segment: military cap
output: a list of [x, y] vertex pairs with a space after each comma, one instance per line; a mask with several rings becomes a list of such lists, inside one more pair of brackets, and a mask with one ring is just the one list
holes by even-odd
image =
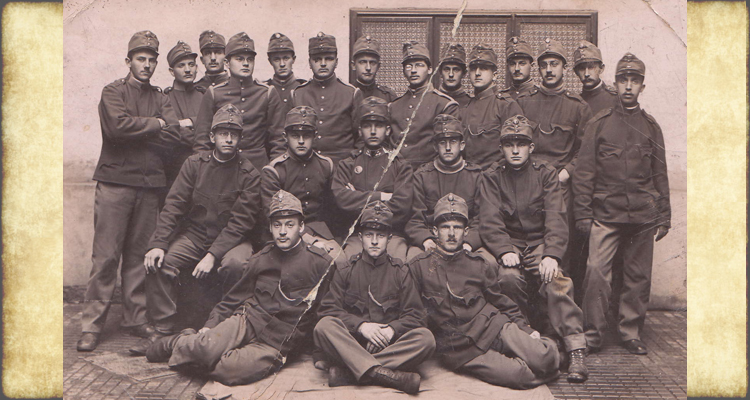
[[201, 33], [199, 37], [199, 42], [200, 50], [203, 51], [208, 48], [216, 48], [225, 49], [226, 43], [224, 36], [211, 30], [206, 30]]
[[454, 137], [463, 139], [463, 127], [460, 120], [453, 116], [448, 114], [439, 114], [434, 118], [433, 127], [434, 133], [433, 140], [437, 140], [443, 138], [447, 138]]
[[131, 38], [128, 45], [128, 55], [130, 55], [133, 51], [138, 50], [151, 50], [158, 55], [159, 42], [155, 34], [150, 31], [146, 30], [144, 31], [140, 31], [134, 34]]
[[362, 101], [359, 107], [359, 111], [360, 121], [369, 120], [380, 120], [389, 123], [390, 121], [390, 114], [388, 104], [384, 99], [374, 96], [370, 96]]
[[392, 226], [393, 213], [384, 202], [377, 200], [367, 204], [363, 211], [361, 219], [359, 224], [361, 228], [384, 229], [390, 230]]
[[226, 104], [219, 109], [214, 115], [211, 127], [212, 131], [217, 128], [222, 128], [242, 130], [243, 129], [242, 122], [242, 116], [239, 109], [235, 106], [231, 104]]
[[466, 52], [464, 48], [461, 44], [447, 44], [444, 48], [441, 55], [440, 64], [441, 65], [445, 63], [455, 63], [460, 65], [466, 68]]
[[194, 60], [196, 56], [197, 58], [197, 53], [192, 52], [191, 48], [188, 44], [183, 41], [178, 41], [176, 45], [170, 50], [167, 56], [168, 66], [173, 67], [176, 62], [184, 58], [189, 57], [193, 57]]
[[300, 200], [292, 194], [283, 190], [279, 190], [271, 198], [269, 206], [269, 211], [268, 218], [283, 216], [299, 215], [304, 216]]
[[369, 35], [361, 37], [357, 39], [353, 46], [352, 59], [360, 54], [371, 54], [376, 56], [379, 58], [381, 57], [380, 48], [380, 43], [377, 39], [373, 38]]
[[645, 64], [632, 53], [628, 52], [619, 60], [616, 69], [615, 75], [618, 76], [623, 74], [632, 73], [640, 75], [645, 77]]
[[245, 32], [241, 32], [231, 37], [227, 43], [225, 50], [226, 58], [230, 57], [235, 54], [242, 52], [248, 52], [254, 55], [256, 54], [254, 42]]
[[294, 47], [292, 42], [286, 35], [277, 32], [272, 35], [269, 41], [268, 49], [266, 54], [273, 54], [271, 53], [290, 51], [294, 53]]
[[550, 38], [546, 38], [542, 46], [542, 50], [537, 57], [537, 61], [544, 56], [551, 55], [557, 56], [562, 58], [564, 63], [567, 63], [567, 57], [565, 56], [566, 52], [562, 44], [558, 41]]
[[284, 128], [286, 130], [311, 130], [315, 132], [318, 121], [317, 115], [314, 110], [314, 109], [308, 106], [297, 106], [289, 111], [286, 116]]
[[429, 64], [431, 64], [431, 61], [428, 49], [424, 44], [419, 43], [415, 41], [408, 41], [403, 43], [402, 54], [403, 52], [402, 64], [412, 60], [416, 60], [418, 59], [425, 60]]
[[325, 34], [321, 30], [316, 36], [309, 38], [309, 55], [313, 55], [325, 53], [336, 53], [337, 51], [336, 40], [334, 36]]
[[514, 57], [526, 57], [534, 59], [533, 53], [534, 54], [532, 47], [525, 41], [519, 38], [514, 36], [509, 39], [507, 48], [506, 49], [506, 59], [509, 60]]
[[486, 45], [482, 44], [478, 44], [473, 47], [469, 55], [468, 59], [468, 63], [471, 67], [471, 65], [481, 64], [495, 66], [493, 67], [497, 68], [497, 56], [494, 50], [490, 47]]
[[445, 220], [452, 218], [458, 217], [464, 220], [465, 223], [468, 223], [468, 206], [465, 199], [452, 193], [449, 193], [437, 201], [434, 208], [433, 225], [436, 225]]
[[593, 44], [587, 41], [582, 40], [574, 52], [574, 68], [578, 66], [579, 64], [589, 62], [603, 62], [601, 53], [600, 49]]
[[517, 115], [505, 120], [501, 129], [500, 136], [500, 141], [501, 143], [508, 140], [525, 140], [532, 141], [532, 127], [529, 120], [525, 116]]

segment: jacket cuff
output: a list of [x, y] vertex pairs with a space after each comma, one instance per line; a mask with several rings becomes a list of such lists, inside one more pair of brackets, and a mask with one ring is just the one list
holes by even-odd
[[496, 259], [502, 258], [501, 257], [501, 256], [509, 252], [514, 252], [515, 250], [512, 244], [503, 245], [498, 248], [496, 252], [492, 252]]

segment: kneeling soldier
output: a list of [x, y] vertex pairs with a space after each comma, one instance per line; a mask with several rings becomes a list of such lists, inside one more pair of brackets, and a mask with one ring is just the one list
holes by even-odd
[[468, 208], [464, 199], [451, 193], [440, 199], [435, 207], [433, 234], [437, 237], [438, 247], [432, 251], [422, 253], [408, 264], [427, 310], [429, 325], [436, 337], [437, 351], [446, 367], [469, 374], [489, 383], [514, 388], [532, 388], [558, 377], [559, 356], [556, 343], [548, 338], [543, 338], [529, 326], [515, 303], [502, 293], [497, 277], [497, 268], [478, 255], [464, 250], [462, 246], [468, 227]]
[[499, 279], [503, 292], [519, 305], [521, 310], [534, 326], [546, 335], [560, 335], [570, 356], [568, 380], [572, 382], [584, 382], [589, 374], [584, 361], [586, 344], [583, 328], [583, 313], [573, 300], [573, 284], [570, 278], [564, 275], [558, 265], [565, 251], [568, 238], [568, 229], [561, 187], [554, 167], [530, 158], [534, 145], [531, 138], [532, 127], [525, 117], [518, 115], [506, 121], [501, 132], [500, 141], [505, 160], [495, 163], [484, 172], [481, 194], [481, 235], [490, 252], [496, 256], [500, 265]]
[[180, 334], [157, 339], [148, 349], [146, 355], [150, 362], [168, 362], [170, 368], [190, 364], [210, 370], [209, 377], [225, 385], [235, 385], [252, 383], [278, 371], [283, 365], [287, 356], [310, 332], [315, 322], [319, 300], [325, 295], [334, 268], [331, 259], [323, 250], [305, 243], [301, 238], [304, 227], [304, 218], [299, 200], [288, 192], [279, 191], [273, 197], [268, 218], [274, 241], [251, 258], [241, 279], [212, 311], [203, 328], [197, 333], [192, 329], [183, 330]]
[[315, 342], [335, 363], [329, 370], [329, 387], [356, 383], [381, 385], [398, 389], [413, 394], [419, 391], [420, 376], [416, 373], [393, 371], [397, 369], [412, 369], [431, 356], [435, 348], [433, 333], [423, 326], [424, 309], [408, 268], [402, 265], [400, 260], [392, 258], [385, 250], [391, 235], [391, 222], [393, 215], [384, 202], [376, 201], [366, 206], [361, 220], [359, 238], [364, 250], [350, 259], [351, 264], [336, 272], [331, 284], [331, 289], [322, 302], [319, 314], [322, 318], [315, 328], [314, 335]]

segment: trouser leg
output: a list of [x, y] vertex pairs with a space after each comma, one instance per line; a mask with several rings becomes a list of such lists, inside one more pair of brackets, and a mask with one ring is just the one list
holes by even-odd
[[530, 297], [527, 289], [528, 285], [525, 274], [522, 269], [515, 267], [510, 267], [500, 266], [498, 270], [498, 279], [503, 293], [516, 303], [523, 314], [529, 319], [531, 311], [529, 304]]
[[374, 355], [376, 360], [383, 366], [390, 369], [414, 370], [418, 366], [425, 360], [432, 356], [435, 351], [436, 343], [433, 335], [429, 329], [423, 327], [410, 330], [403, 335], [395, 342]]
[[226, 294], [240, 279], [243, 274], [245, 265], [253, 254], [253, 247], [250, 241], [245, 241], [231, 249], [226, 253], [221, 260], [220, 266], [218, 269], [219, 280], [221, 281], [222, 295]]
[[623, 258], [623, 285], [620, 306], [620, 313], [619, 330], [620, 336], [623, 341], [635, 339], [640, 339], [640, 333], [644, 325], [650, 294], [654, 239], [654, 227], [646, 228], [637, 225], [630, 228], [627, 236], [623, 237], [621, 243]]
[[602, 347], [603, 333], [607, 327], [606, 316], [611, 294], [611, 274], [612, 262], [619, 245], [621, 235], [620, 228], [613, 224], [608, 224], [594, 220], [591, 229], [589, 244], [590, 249], [584, 285], [585, 289], [583, 306], [585, 335], [588, 346]]
[[169, 362], [170, 367], [191, 363], [196, 364], [211, 370], [226, 352], [239, 347], [245, 342], [246, 336], [255, 337], [252, 327], [248, 324], [245, 314], [238, 314], [226, 319], [213, 328], [199, 334], [180, 336], [175, 343]]
[[340, 319], [328, 316], [323, 318], [318, 322], [313, 331], [313, 336], [315, 345], [322, 349], [324, 353], [334, 361], [342, 363], [347, 366], [358, 380], [371, 368], [380, 364], [373, 355], [360, 345], [358, 341], [354, 338]]
[[[280, 370], [283, 365], [283, 357], [279, 350], [270, 345], [259, 341], [254, 337], [248, 343], [239, 348], [232, 349], [223, 354], [213, 370], [210, 374], [211, 378], [225, 385], [239, 385], [252, 383], [264, 378]], [[249, 332], [253, 332], [252, 328], [248, 327]]]

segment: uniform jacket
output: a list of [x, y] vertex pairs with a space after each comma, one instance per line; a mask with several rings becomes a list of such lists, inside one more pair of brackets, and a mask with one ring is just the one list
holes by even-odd
[[335, 74], [323, 82], [313, 79], [301, 85], [294, 90], [292, 95], [294, 106], [309, 106], [314, 109], [318, 117], [318, 133], [313, 144], [314, 148], [323, 154], [337, 160], [344, 158], [350, 152], [357, 147], [361, 147], [361, 140], [357, 128], [357, 108], [363, 100], [361, 91], [352, 85], [341, 81]]
[[[421, 164], [433, 160], [437, 154], [430, 142], [434, 134], [433, 129], [434, 118], [439, 114], [449, 114], [459, 118], [458, 103], [447, 95], [434, 89], [429, 84], [416, 90], [410, 88], [390, 104], [392, 132], [391, 138], [395, 148], [401, 140], [404, 131], [409, 127], [409, 132], [400, 153], [407, 161], [411, 163], [413, 168], [418, 168]], [[419, 104], [419, 110], [412, 121], [411, 116]], [[422, 101], [422, 93], [427, 92]]]
[[557, 89], [549, 89], [543, 86], [536, 86], [530, 92], [519, 94], [517, 101], [523, 110], [524, 114], [531, 122], [533, 128], [532, 139], [536, 146], [534, 153], [538, 160], [544, 161], [558, 170], [564, 168], [572, 175], [574, 170], [585, 125], [592, 116], [590, 108], [580, 96], [565, 90], [563, 85]]
[[590, 107], [592, 111], [592, 115], [598, 114], [601, 110], [613, 107], [619, 104], [619, 100], [617, 96], [617, 90], [606, 84], [601, 80], [598, 86], [590, 90], [583, 89], [580, 95], [587, 103]]
[[361, 323], [370, 322], [390, 325], [395, 333], [392, 342], [410, 330], [424, 326], [425, 311], [408, 268], [402, 264], [400, 260], [394, 259], [386, 253], [375, 259], [364, 251], [352, 257], [346, 266], [336, 271], [332, 280], [329, 292], [322, 301], [319, 313], [320, 317], [331, 316], [340, 319], [351, 333], [356, 334]]
[[179, 127], [181, 140], [179, 145], [171, 148], [165, 160], [165, 169], [174, 169], [173, 173], [177, 173], [183, 162], [192, 152], [192, 146], [194, 139], [194, 131], [201, 102], [205, 89], [194, 85], [179, 88], [175, 87], [180, 85], [176, 84], [174, 86], [166, 88], [164, 92], [169, 98], [170, 102], [176, 113], [178, 120], [187, 119], [191, 119], [193, 127]]
[[333, 161], [329, 158], [314, 152], [306, 160], [297, 156], [291, 151], [287, 150], [287, 152], [273, 160], [262, 171], [262, 194], [264, 215], [267, 215], [271, 199], [278, 190], [284, 190], [291, 193], [300, 200], [305, 217], [305, 230], [311, 230], [323, 239], [332, 240], [333, 236], [325, 222], [323, 206], [333, 204], [333, 197], [331, 191], [331, 185], [334, 169]]
[[[327, 292], [331, 277], [335, 270], [330, 257], [322, 250], [301, 240], [294, 248], [286, 252], [281, 250], [274, 244], [270, 244], [249, 259], [242, 277], [213, 309], [204, 326], [212, 328], [233, 314], [243, 314], [261, 341], [272, 346], [285, 354], [293, 347], [309, 334], [317, 321], [317, 311], [320, 301]], [[317, 293], [311, 291], [320, 283]], [[308, 302], [304, 300], [312, 295]]]
[[378, 84], [377, 81], [367, 85], [363, 83], [356, 79], [353, 85], [361, 90], [363, 99], [373, 96], [383, 99], [387, 102], [391, 102], [397, 98], [396, 92], [392, 89], [386, 86]]
[[449, 96], [459, 104], [459, 109], [463, 109], [470, 101], [471, 97], [466, 91], [463, 87], [460, 87], [456, 90], [451, 91], [446, 89], [445, 87], [441, 86], [440, 91], [445, 94]]
[[229, 75], [228, 71], [223, 71], [218, 74], [211, 74], [213, 75], [206, 74], [199, 80], [195, 82], [195, 87], [202, 87], [205, 92], [209, 87], [216, 86], [229, 80]]
[[544, 256], [550, 256], [561, 260], [566, 250], [568, 241], [568, 224], [562, 190], [556, 170], [542, 162], [536, 160], [532, 157], [519, 170], [515, 170], [503, 160], [495, 163], [483, 173], [480, 215], [481, 224], [480, 231], [482, 239], [489, 251], [497, 258], [506, 253], [514, 251], [513, 245], [523, 248], [544, 244]]
[[[179, 142], [179, 123], [173, 108], [168, 99], [159, 88], [139, 81], [129, 73], [126, 78], [117, 80], [104, 87], [98, 109], [102, 135], [102, 147], [99, 160], [93, 177], [96, 181], [139, 187], [165, 187], [165, 178], [163, 164], [160, 156], [164, 149]], [[163, 119], [167, 125], [162, 129], [157, 118]]]
[[501, 292], [496, 268], [487, 263], [481, 256], [462, 250], [452, 255], [447, 255], [437, 249], [417, 255], [408, 265], [421, 295], [427, 312], [428, 325], [435, 335], [437, 346], [437, 353], [442, 355], [444, 363], [451, 369], [458, 368], [470, 360], [488, 351], [492, 342], [496, 340], [503, 326], [509, 322], [514, 322], [523, 330], [529, 333], [533, 332], [516, 304]]
[[655, 119], [639, 107], [629, 111], [620, 106], [599, 112], [587, 127], [579, 161], [573, 180], [575, 220], [593, 218], [599, 221], [611, 223], [650, 223], [670, 227], [671, 214], [667, 170], [663, 134]]
[[256, 223], [260, 209], [260, 176], [249, 160], [238, 153], [233, 159], [223, 163], [218, 162], [210, 151], [206, 151], [190, 156], [185, 162], [167, 197], [156, 227], [149, 244], [149, 248], [160, 248], [166, 251], [171, 240], [180, 228], [193, 243], [205, 249], [219, 259], [228, 251], [241, 243]]
[[477, 164], [484, 169], [494, 162], [504, 157], [500, 148], [500, 130], [505, 120], [512, 117], [523, 113], [520, 107], [509, 95], [502, 93], [497, 94], [489, 87], [477, 95], [473, 96], [466, 107], [461, 110], [461, 118], [465, 131], [464, 135], [466, 143], [465, 153], [467, 161]]
[[497, 93], [503, 93], [510, 96], [515, 100], [523, 93], [527, 93], [533, 90], [535, 86], [534, 81], [530, 79], [516, 86], [512, 80], [511, 85], [506, 88], [500, 89], [497, 85], [495, 88]]
[[[292, 94], [293, 90], [307, 81], [300, 78], [295, 78], [293, 75], [283, 81], [280, 80], [275, 76], [263, 82], [267, 85], [275, 87], [279, 94], [284, 107], [283, 118], [285, 119], [287, 113], [294, 107], [293, 103]], [[282, 120], [282, 127], [284, 123]]]
[[[332, 189], [336, 202], [341, 210], [348, 213], [352, 221], [365, 206], [369, 194], [374, 193], [369, 201], [382, 200], [382, 193], [392, 193], [392, 198], [385, 202], [394, 215], [392, 223], [394, 232], [402, 232], [407, 221], [411, 214], [413, 195], [413, 171], [410, 164], [398, 155], [383, 177], [383, 173], [388, 161], [388, 152], [382, 148], [376, 151], [364, 150], [358, 150], [352, 151], [349, 157], [340, 161], [334, 174]], [[346, 187], [349, 182], [357, 189], [353, 191]], [[372, 192], [375, 185], [382, 177], [376, 192]]]
[[430, 229], [433, 219], [434, 207], [438, 200], [449, 193], [453, 193], [466, 200], [469, 211], [469, 230], [464, 240], [474, 249], [478, 249], [482, 245], [479, 232], [479, 205], [482, 171], [479, 166], [462, 160], [461, 165], [454, 169], [448, 169], [442, 166], [437, 158], [435, 161], [422, 165], [414, 175], [414, 191], [413, 214], [406, 226], [406, 233], [414, 245], [419, 246], [427, 239], [436, 239]]

